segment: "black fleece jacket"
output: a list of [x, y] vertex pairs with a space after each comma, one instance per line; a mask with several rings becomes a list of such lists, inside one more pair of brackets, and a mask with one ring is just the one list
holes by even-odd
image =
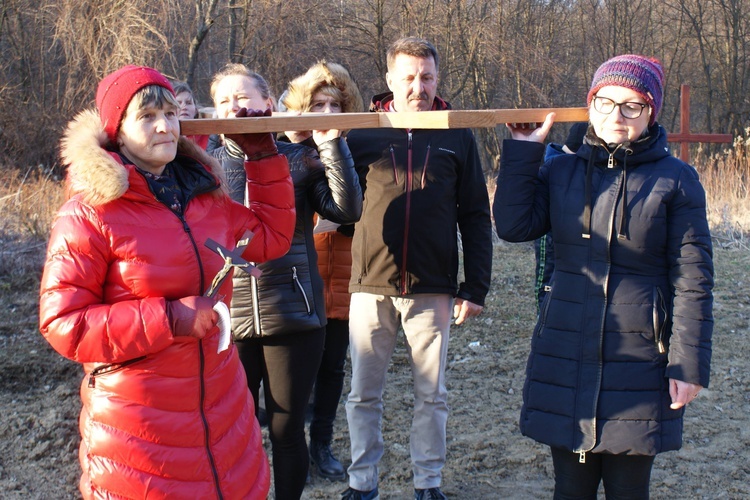
[[[415, 130], [382, 128], [349, 131], [348, 140], [364, 193], [363, 214], [356, 226], [352, 250], [353, 262], [350, 292], [363, 292], [393, 296], [423, 293], [447, 293], [483, 306], [490, 282], [492, 251], [492, 232], [487, 188], [473, 134], [469, 129]], [[459, 247], [457, 229], [461, 234], [465, 281], [458, 284]], [[372, 110], [381, 111], [393, 95], [383, 94], [374, 98]], [[451, 109], [447, 103], [437, 98], [438, 109]]]

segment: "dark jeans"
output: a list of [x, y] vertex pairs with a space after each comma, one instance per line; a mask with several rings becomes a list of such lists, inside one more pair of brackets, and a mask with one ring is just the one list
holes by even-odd
[[323, 442], [331, 442], [333, 435], [333, 426], [340, 403], [344, 382], [346, 356], [349, 343], [349, 327], [348, 320], [329, 319], [326, 328], [325, 345], [321, 362], [315, 382], [313, 410], [313, 415], [310, 427], [310, 436], [311, 440]]
[[272, 453], [275, 494], [277, 500], [296, 500], [300, 498], [305, 485], [309, 464], [308, 450], [305, 435], [305, 413], [314, 380], [320, 364], [325, 338], [325, 328], [316, 330], [236, 341], [236, 345], [247, 376], [248, 386], [254, 399], [257, 415], [260, 383], [263, 382], [265, 402]]
[[605, 496], [609, 500], [644, 500], [649, 498], [649, 485], [654, 456], [618, 455], [586, 453], [584, 463], [579, 463], [579, 454], [559, 448], [551, 448], [555, 474], [555, 483], [554, 500], [596, 500], [600, 481], [604, 483]]

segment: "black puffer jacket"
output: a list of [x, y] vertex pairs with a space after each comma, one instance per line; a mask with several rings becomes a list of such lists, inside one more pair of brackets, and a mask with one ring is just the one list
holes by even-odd
[[[326, 325], [323, 283], [318, 271], [317, 258], [313, 237], [314, 216], [316, 212], [329, 220], [343, 224], [356, 222], [361, 214], [362, 194], [351, 156], [345, 140], [340, 138], [322, 143], [318, 152], [306, 146], [277, 141], [278, 150], [288, 158], [295, 191], [296, 213], [296, 226], [290, 250], [284, 257], [259, 264], [262, 274], [258, 279], [239, 271], [234, 274], [234, 290], [231, 305], [232, 329], [235, 339], [301, 332], [320, 328]], [[237, 201], [244, 202], [245, 188], [240, 182], [244, 177], [242, 152], [229, 140], [226, 145], [210, 153], [221, 161], [226, 174], [230, 195]]]
[[[492, 235], [488, 194], [473, 134], [470, 129], [412, 130], [380, 128], [350, 131], [348, 136], [365, 194], [363, 218], [356, 224], [352, 249], [353, 263], [349, 291], [396, 296], [417, 293], [439, 293], [457, 296], [482, 306], [490, 284], [492, 249]], [[460, 230], [464, 256], [465, 282], [458, 284], [458, 249], [457, 226]], [[374, 97], [372, 110], [381, 111], [393, 95], [386, 94]], [[444, 101], [436, 99], [438, 109], [450, 109]]]
[[664, 129], [654, 124], [646, 138], [610, 153], [604, 144], [584, 144], [575, 155], [559, 155], [539, 167], [544, 149], [541, 144], [505, 140], [493, 209], [499, 237], [511, 241], [529, 241], [552, 229], [555, 248], [554, 273], [532, 339], [520, 426], [524, 434], [546, 444], [578, 452], [585, 451], [618, 454], [652, 455], [681, 447], [683, 409], [671, 410], [668, 378], [708, 386], [711, 353], [713, 265], [711, 239], [705, 213], [705, 194], [694, 168], [669, 155]]

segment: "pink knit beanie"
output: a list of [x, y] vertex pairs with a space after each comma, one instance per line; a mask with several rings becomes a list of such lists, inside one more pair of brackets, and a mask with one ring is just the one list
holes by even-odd
[[592, 99], [599, 89], [606, 86], [618, 86], [628, 88], [635, 91], [643, 97], [652, 110], [649, 125], [653, 125], [662, 106], [664, 91], [663, 85], [664, 81], [664, 74], [661, 64], [657, 59], [633, 54], [626, 54], [613, 57], [601, 65], [597, 70], [593, 78], [592, 84], [587, 96], [587, 106], [590, 106]]
[[148, 67], [131, 65], [127, 65], [105, 77], [99, 84], [96, 95], [96, 103], [104, 129], [111, 142], [115, 142], [122, 118], [133, 96], [144, 87], [151, 85], [157, 85], [165, 88], [174, 93], [173, 89], [169, 81], [158, 71]]

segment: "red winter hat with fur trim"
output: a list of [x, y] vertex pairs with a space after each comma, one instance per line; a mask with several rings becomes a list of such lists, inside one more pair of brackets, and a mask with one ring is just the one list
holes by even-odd
[[150, 85], [157, 85], [165, 88], [174, 93], [173, 89], [169, 81], [159, 72], [152, 68], [143, 66], [127, 65], [103, 78], [98, 87], [96, 95], [96, 104], [105, 131], [111, 142], [115, 143], [121, 121], [132, 98], [139, 90]]

